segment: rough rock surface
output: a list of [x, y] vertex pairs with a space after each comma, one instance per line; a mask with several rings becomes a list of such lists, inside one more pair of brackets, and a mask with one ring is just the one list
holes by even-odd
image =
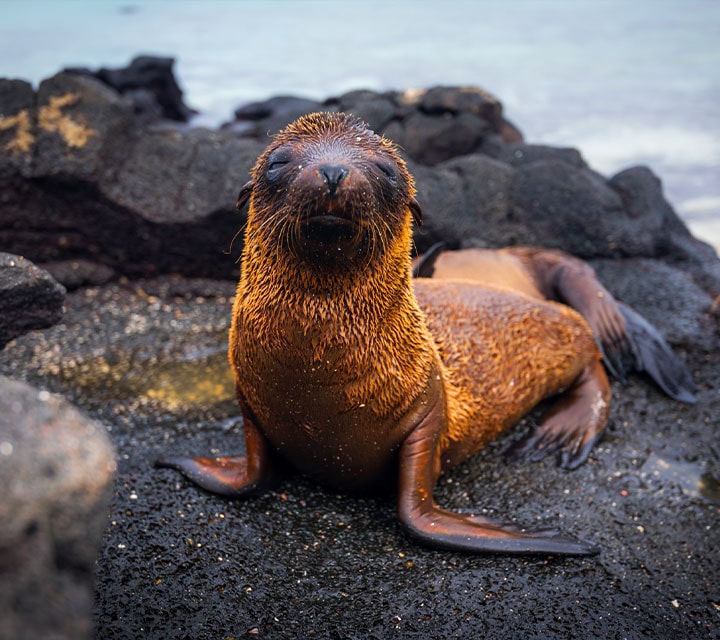
[[37, 637], [73, 640], [92, 637], [93, 628], [91, 615], [97, 554], [107, 518], [107, 509], [116, 465], [111, 441], [104, 427], [80, 413], [65, 400], [0, 375], [0, 563], [0, 611], [2, 615], [1, 638], [13, 639]]
[[163, 118], [186, 123], [195, 112], [184, 103], [182, 92], [173, 74], [174, 58], [147, 56], [138, 56], [126, 67], [117, 69], [103, 68], [95, 71], [85, 68], [67, 68], [65, 72], [96, 78], [132, 101], [136, 114], [147, 119]]
[[[84, 260], [86, 264], [96, 263], [118, 275], [135, 276], [176, 271], [197, 276], [220, 275], [216, 266], [223, 254], [230, 250], [231, 240], [243, 221], [232, 209], [237, 192], [263, 145], [258, 142], [204, 129], [180, 129], [162, 122], [151, 125], [139, 125], [130, 102], [97, 80], [65, 72], [41, 82], [35, 97], [26, 82], [0, 80], [0, 247], [27, 257], [38, 264]], [[223, 275], [230, 276], [235, 269], [232, 260]]]
[[45, 328], [57, 322], [62, 317], [65, 289], [54, 280], [49, 273], [37, 267], [29, 261], [22, 257], [0, 252], [0, 350], [12, 339], [30, 330]]

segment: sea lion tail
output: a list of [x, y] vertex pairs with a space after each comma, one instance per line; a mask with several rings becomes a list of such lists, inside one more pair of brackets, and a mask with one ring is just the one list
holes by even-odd
[[671, 349], [659, 332], [641, 315], [625, 304], [617, 302], [618, 308], [625, 321], [626, 327], [626, 335], [630, 348], [622, 351], [614, 351], [609, 357], [603, 352], [606, 363], [613, 374], [613, 369], [619, 369], [621, 380], [628, 371], [633, 370], [647, 373], [667, 395], [676, 400], [687, 403], [696, 403], [697, 386], [690, 372], [685, 365]]

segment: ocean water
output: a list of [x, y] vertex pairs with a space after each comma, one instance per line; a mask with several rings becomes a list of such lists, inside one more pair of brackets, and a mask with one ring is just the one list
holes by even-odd
[[176, 73], [188, 104], [202, 112], [195, 123], [212, 126], [230, 118], [235, 106], [283, 93], [323, 98], [356, 88], [399, 89], [447, 84], [479, 85], [503, 100], [507, 116], [519, 126], [529, 142], [577, 147], [594, 168], [608, 176], [635, 164], [647, 164], [661, 177], [669, 200], [697, 236], [720, 248], [720, 0], [450, 0], [430, 2], [414, 0], [0, 0], [0, 77], [20, 77], [36, 83], [66, 66], [122, 66], [141, 53], [176, 57]]

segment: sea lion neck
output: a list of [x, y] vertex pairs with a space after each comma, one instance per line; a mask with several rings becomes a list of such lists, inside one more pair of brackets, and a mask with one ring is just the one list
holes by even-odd
[[[277, 301], [284, 304], [293, 299], [300, 301], [309, 299], [334, 301], [341, 305], [343, 299], [354, 300], [358, 290], [372, 289], [385, 294], [385, 298], [396, 298], [402, 291], [411, 292], [410, 238], [411, 230], [408, 223], [407, 227], [382, 255], [373, 255], [363, 261], [336, 262], [331, 264], [320, 261], [310, 261], [292, 252], [285, 252], [257, 240], [257, 236], [251, 226], [247, 228], [245, 247], [241, 263], [240, 286], [272, 290], [274, 296], [284, 299]], [[370, 302], [379, 306], [383, 305], [383, 295], [373, 296]], [[375, 253], [379, 254], [378, 247], [374, 246]]]

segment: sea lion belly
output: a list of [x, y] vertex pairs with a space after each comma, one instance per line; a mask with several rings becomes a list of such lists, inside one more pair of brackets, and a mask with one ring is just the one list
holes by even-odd
[[[237, 379], [237, 394], [255, 416], [258, 426], [271, 444], [292, 466], [321, 483], [355, 491], [374, 491], [388, 486], [396, 474], [397, 453], [404, 438], [437, 400], [440, 393], [436, 373], [430, 383], [431, 372], [419, 362], [404, 370], [404, 376], [396, 376], [404, 363], [395, 363], [381, 336], [369, 335], [358, 341], [318, 322], [311, 326], [305, 322], [295, 323], [300, 314], [285, 308], [283, 313], [265, 313], [262, 334], [239, 307], [235, 314], [235, 338], [231, 347], [231, 358], [241, 373]], [[268, 319], [278, 318], [277, 327], [268, 330]]]

